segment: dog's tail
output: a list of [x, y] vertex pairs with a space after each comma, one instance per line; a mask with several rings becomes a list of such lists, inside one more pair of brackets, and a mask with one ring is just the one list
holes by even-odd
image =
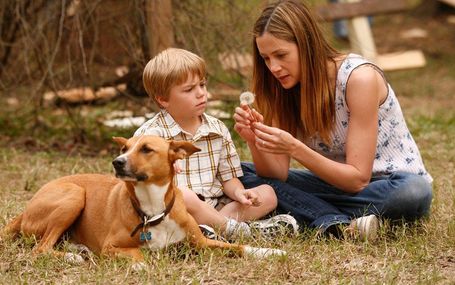
[[8, 237], [15, 237], [20, 233], [21, 229], [22, 220], [23, 214], [21, 214], [17, 216], [3, 228], [0, 232], [0, 239], [2, 239]]

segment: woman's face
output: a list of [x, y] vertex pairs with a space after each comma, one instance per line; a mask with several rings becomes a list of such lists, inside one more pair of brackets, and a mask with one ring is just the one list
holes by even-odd
[[256, 38], [256, 42], [260, 55], [264, 60], [268, 68], [277, 80], [279, 81], [283, 88], [288, 89], [292, 88], [300, 81], [301, 77], [300, 62], [298, 48], [294, 42], [291, 42], [277, 38], [267, 32]]

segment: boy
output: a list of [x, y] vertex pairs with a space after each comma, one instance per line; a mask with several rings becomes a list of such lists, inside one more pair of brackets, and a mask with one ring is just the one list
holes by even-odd
[[[202, 150], [187, 158], [181, 163], [176, 165], [177, 172], [176, 183], [182, 191], [188, 211], [198, 223], [210, 226], [200, 226], [205, 232], [213, 230], [209, 227], [221, 230], [222, 235], [228, 238], [233, 238], [250, 235], [250, 226], [245, 221], [255, 220], [264, 216], [274, 210], [277, 204], [277, 199], [273, 190], [268, 184], [245, 190], [238, 177], [243, 175], [240, 165], [240, 161], [227, 127], [219, 120], [204, 113], [207, 102], [206, 75], [206, 68], [204, 60], [191, 52], [181, 49], [171, 48], [161, 52], [146, 64], [143, 75], [143, 83], [147, 93], [158, 105], [162, 109], [156, 116], [145, 123], [133, 135], [156, 135], [169, 139], [190, 141]], [[272, 230], [281, 224], [290, 225], [295, 232], [298, 226], [290, 215], [280, 215], [268, 220], [255, 222], [256, 226], [263, 229], [267, 228]]]

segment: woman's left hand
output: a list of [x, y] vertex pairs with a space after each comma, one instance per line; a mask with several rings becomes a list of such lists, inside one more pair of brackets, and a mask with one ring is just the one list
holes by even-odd
[[275, 154], [287, 154], [291, 157], [298, 145], [298, 140], [293, 137], [292, 135], [285, 131], [278, 128], [268, 126], [262, 123], [254, 123], [254, 132], [256, 136], [255, 144], [258, 150]]

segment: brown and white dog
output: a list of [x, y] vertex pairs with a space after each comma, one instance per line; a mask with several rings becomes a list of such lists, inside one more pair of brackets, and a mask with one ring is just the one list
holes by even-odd
[[[117, 178], [109, 175], [91, 174], [71, 175], [54, 180], [44, 185], [28, 203], [23, 213], [14, 218], [2, 231], [2, 236], [22, 234], [27, 235], [34, 235], [40, 240], [33, 253], [51, 252], [55, 255], [74, 258], [65, 253], [54, 250], [55, 243], [66, 233], [72, 243], [84, 245], [97, 254], [126, 256], [131, 257], [140, 268], [144, 266], [141, 248], [159, 249], [173, 243], [188, 239], [190, 243], [197, 248], [207, 247], [228, 249], [240, 255], [250, 255], [261, 257], [272, 255], [286, 255], [284, 251], [276, 249], [256, 248], [244, 245], [231, 244], [220, 241], [207, 239], [202, 233], [193, 217], [186, 211], [181, 191], [173, 184], [174, 170], [173, 165], [176, 160], [190, 155], [200, 150], [189, 142], [179, 141], [167, 141], [157, 136], [142, 136], [129, 139], [115, 137], [114, 139], [121, 147], [122, 154], [113, 161]], [[76, 260], [81, 261], [83, 257], [77, 256]]]

